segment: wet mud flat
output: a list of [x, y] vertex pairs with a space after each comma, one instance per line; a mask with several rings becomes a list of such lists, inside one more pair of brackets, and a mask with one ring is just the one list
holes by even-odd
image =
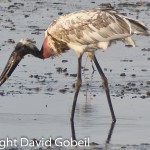
[[[111, 118], [107, 102], [100, 78], [96, 70], [93, 74], [93, 69], [88, 59], [85, 65], [86, 57], [84, 57], [83, 64], [83, 83], [78, 100], [75, 119], [75, 128], [77, 140], [86, 137], [90, 137], [90, 147], [79, 147], [76, 149], [130, 149], [128, 150], [150, 149], [150, 128], [149, 112], [150, 104], [150, 81], [149, 77], [150, 73], [150, 41], [149, 37], [145, 37], [135, 36], [134, 38], [137, 44], [137, 48], [132, 48], [125, 46], [120, 42], [110, 48], [105, 52], [97, 51], [97, 57], [109, 81], [112, 100], [117, 120], [110, 138]], [[29, 55], [24, 58], [12, 76], [0, 89], [0, 139], [4, 138], [8, 136], [11, 138], [25, 136], [31, 139], [39, 139], [43, 137], [47, 138], [51, 136], [54, 139], [60, 136], [66, 139], [71, 137], [70, 120], [69, 121], [74, 91], [73, 84], [76, 78], [77, 62], [76, 54], [71, 50], [56, 59], [39, 60]], [[150, 4], [148, 0], [142, 4], [131, 1], [102, 1], [104, 2], [89, 0], [80, 1], [78, 0], [50, 1], [46, 0], [42, 1], [35, 0], [31, 1], [7, 0], [0, 0], [0, 72], [2, 71], [16, 43], [23, 38], [29, 38], [34, 40], [40, 49], [44, 36], [44, 31], [52, 20], [59, 15], [81, 9], [85, 8], [100, 7], [110, 7], [110, 4], [120, 12], [133, 18], [138, 18], [144, 21], [150, 30], [150, 22], [149, 18], [150, 12]], [[77, 148], [55, 147], [53, 144], [50, 149], [75, 149]], [[26, 148], [18, 147], [15, 149], [30, 149], [30, 147]], [[34, 149], [48, 149], [40, 147]]]

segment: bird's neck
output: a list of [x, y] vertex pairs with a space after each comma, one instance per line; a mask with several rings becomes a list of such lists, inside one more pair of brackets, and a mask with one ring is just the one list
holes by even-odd
[[40, 51], [36, 46], [34, 50], [34, 52], [33, 50], [31, 54], [36, 57], [42, 59], [44, 59], [42, 51]]

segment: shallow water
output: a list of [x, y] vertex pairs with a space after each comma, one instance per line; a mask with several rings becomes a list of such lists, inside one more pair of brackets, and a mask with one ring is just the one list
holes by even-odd
[[[75, 129], [77, 139], [83, 139], [90, 136], [90, 143], [94, 142], [90, 149], [150, 149], [150, 119], [150, 104], [147, 92], [150, 91], [149, 77], [150, 73], [150, 58], [148, 49], [150, 44], [149, 37], [134, 36], [138, 46], [135, 48], [130, 48], [126, 47], [120, 42], [110, 48], [105, 52], [97, 52], [97, 57], [109, 81], [112, 100], [113, 105], [117, 119], [109, 142], [109, 136], [111, 125], [111, 118], [105, 94], [101, 84], [101, 80], [96, 70], [92, 75], [91, 62], [88, 60], [86, 64], [86, 71], [83, 72], [83, 85], [80, 92], [77, 104], [75, 118]], [[53, 137], [52, 138], [62, 137], [68, 140], [71, 136], [70, 118], [71, 109], [74, 92], [72, 85], [76, 78], [71, 75], [76, 73], [77, 61], [75, 53], [71, 50], [59, 57], [54, 59], [40, 60], [31, 56], [26, 56], [21, 62], [11, 77], [0, 89], [0, 139], [4, 139], [7, 137], [20, 139], [20, 137], [26, 137], [30, 139], [36, 139]], [[16, 43], [22, 38], [27, 38], [34, 39], [38, 47], [41, 47], [44, 36], [44, 30], [53, 19], [60, 13], [64, 13], [82, 9], [82, 8], [102, 6], [99, 1], [76, 0], [52, 1], [45, 0], [41, 2], [37, 0], [29, 1], [8, 1], [0, 0], [0, 71], [1, 73]], [[150, 30], [150, 24], [149, 15], [150, 5], [148, 1], [142, 5], [135, 5], [135, 1], [114, 1], [107, 0], [102, 3], [111, 2], [112, 6], [129, 15], [134, 18], [139, 18], [145, 22]], [[121, 73], [125, 73], [125, 76], [120, 76]], [[86, 58], [84, 57], [83, 64]], [[108, 139], [109, 144], [106, 143]], [[94, 143], [100, 144], [95, 145]], [[147, 50], [142, 50], [144, 48]]]

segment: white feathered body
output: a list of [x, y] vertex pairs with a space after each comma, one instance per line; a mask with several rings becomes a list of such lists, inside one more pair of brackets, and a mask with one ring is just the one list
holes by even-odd
[[117, 40], [121, 40], [124, 42], [126, 42], [134, 47], [135, 47], [135, 42], [132, 40], [131, 35], [135, 33], [136, 34], [141, 34], [148, 35], [147, 29], [145, 25], [141, 21], [132, 19], [125, 16], [119, 14], [115, 11], [113, 10], [107, 9], [93, 8], [95, 9], [83, 10], [67, 14], [60, 16], [50, 24], [45, 32], [45, 37], [47, 37], [48, 41], [49, 50], [51, 54], [56, 55], [60, 53], [65, 49], [71, 48], [72, 49], [79, 53], [83, 53], [85, 51], [90, 51], [97, 48], [101, 49], [105, 49], [110, 45], [112, 41]]

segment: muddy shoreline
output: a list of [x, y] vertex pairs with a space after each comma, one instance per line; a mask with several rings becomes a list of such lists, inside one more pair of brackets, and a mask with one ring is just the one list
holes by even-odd
[[[150, 140], [149, 127], [150, 123], [149, 119], [150, 115], [149, 111], [150, 89], [150, 62], [150, 41], [149, 37], [143, 37], [135, 36], [134, 38], [137, 43], [137, 47], [133, 49], [119, 42], [111, 47], [105, 52], [97, 52], [97, 56], [106, 76], [108, 77], [112, 100], [117, 117], [117, 121], [109, 143], [106, 142], [109, 134], [111, 123], [111, 119], [104, 91], [101, 85], [102, 83], [96, 70], [93, 75], [93, 69], [90, 61], [88, 60], [82, 73], [83, 85], [81, 89], [76, 112], [75, 123], [76, 135], [78, 139], [82, 138], [86, 136], [90, 136], [92, 145], [88, 149], [127, 149], [129, 150], [150, 149], [149, 138]], [[0, 139], [4, 138], [7, 136], [20, 138], [23, 134], [28, 137], [38, 139], [42, 136], [47, 137], [51, 136], [56, 137], [60, 136], [67, 138], [71, 136], [70, 125], [70, 114], [74, 90], [73, 85], [76, 78], [77, 61], [75, 53], [71, 50], [56, 59], [39, 60], [29, 55], [24, 58], [12, 76], [0, 89], [0, 126], [2, 130], [0, 130]], [[85, 0], [81, 1], [77, 0], [50, 1], [46, 0], [42, 1], [35, 0], [31, 1], [7, 0], [0, 0], [0, 72], [2, 71], [16, 43], [23, 38], [29, 38], [35, 41], [39, 49], [42, 44], [44, 36], [44, 32], [50, 22], [56, 17], [62, 14], [85, 8], [100, 7], [109, 7], [110, 5], [122, 13], [131, 17], [143, 20], [150, 30], [150, 22], [149, 18], [150, 12], [150, 2], [146, 1], [142, 4], [132, 1], [123, 1], [105, 0], [102, 2], [90, 0], [90, 1]], [[84, 57], [83, 64], [85, 63], [87, 57]], [[51, 149], [57, 149], [54, 145]], [[67, 148], [63, 147], [62, 150]]]

